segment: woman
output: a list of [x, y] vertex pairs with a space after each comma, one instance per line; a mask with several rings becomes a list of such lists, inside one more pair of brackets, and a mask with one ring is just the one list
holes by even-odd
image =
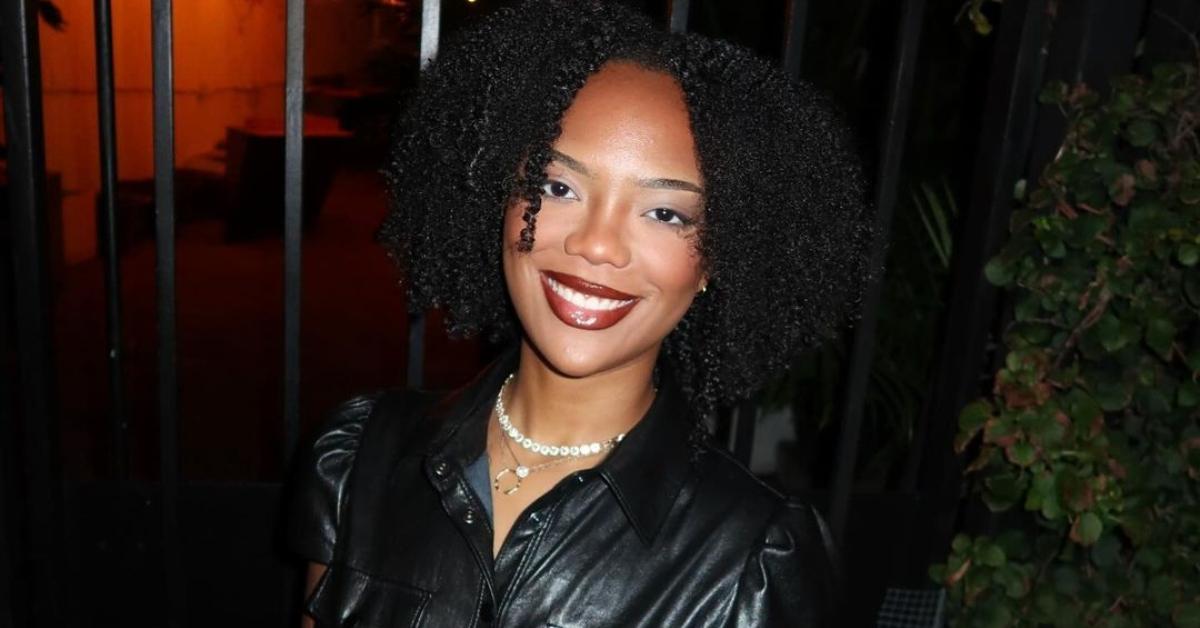
[[339, 409], [298, 468], [289, 539], [310, 562], [307, 613], [319, 626], [830, 626], [834, 590], [827, 534], [814, 509], [781, 498], [709, 441], [704, 426], [718, 404], [749, 394], [801, 350], [828, 336], [867, 279], [874, 230], [864, 211], [862, 178], [844, 132], [823, 100], [741, 49], [699, 37], [663, 34], [630, 10], [599, 0], [532, 0], [499, 11], [451, 43], [427, 71], [403, 122], [388, 172], [393, 209], [380, 237], [406, 273], [414, 305], [445, 307], [453, 333], [489, 332], [513, 348], [464, 389], [444, 399], [416, 392], [388, 392], [352, 400]]

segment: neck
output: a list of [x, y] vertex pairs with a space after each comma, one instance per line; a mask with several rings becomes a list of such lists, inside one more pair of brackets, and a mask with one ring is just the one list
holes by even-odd
[[553, 368], [524, 340], [521, 346], [519, 369], [507, 389], [506, 409], [514, 424], [529, 438], [548, 445], [601, 441], [629, 431], [644, 415], [654, 398], [652, 376], [656, 352], [619, 367], [583, 377], [566, 376]]

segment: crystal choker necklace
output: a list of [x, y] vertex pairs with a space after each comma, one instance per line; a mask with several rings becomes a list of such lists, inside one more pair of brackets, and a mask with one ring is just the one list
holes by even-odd
[[625, 433], [619, 434], [607, 440], [576, 445], [546, 445], [535, 441], [522, 434], [512, 423], [505, 409], [503, 400], [505, 391], [516, 373], [508, 375], [496, 398], [495, 409], [499, 424], [506, 435], [525, 449], [540, 455], [552, 457], [577, 457], [594, 455], [611, 448], [624, 439]]

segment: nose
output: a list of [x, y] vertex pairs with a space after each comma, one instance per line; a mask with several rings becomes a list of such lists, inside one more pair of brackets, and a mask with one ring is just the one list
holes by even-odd
[[620, 269], [630, 263], [631, 255], [619, 207], [609, 207], [590, 207], [586, 216], [566, 238], [564, 242], [564, 249], [567, 254], [582, 257], [594, 265], [609, 264]]

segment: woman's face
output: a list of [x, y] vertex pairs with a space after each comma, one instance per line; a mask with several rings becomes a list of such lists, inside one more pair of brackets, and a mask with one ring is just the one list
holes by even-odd
[[653, 363], [662, 341], [684, 315], [704, 280], [695, 244], [696, 229], [703, 216], [701, 181], [684, 95], [673, 77], [626, 62], [609, 62], [587, 81], [563, 116], [537, 219], [534, 245], [530, 253], [516, 251], [526, 202], [519, 200], [506, 210], [503, 263], [508, 289], [528, 341], [556, 371], [578, 378], [645, 361]]

